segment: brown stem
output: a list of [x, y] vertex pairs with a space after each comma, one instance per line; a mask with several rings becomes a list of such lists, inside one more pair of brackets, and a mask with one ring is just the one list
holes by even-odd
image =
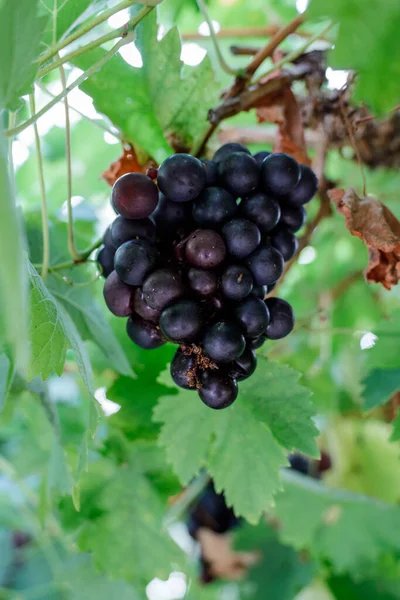
[[277, 32], [265, 46], [259, 50], [259, 52], [255, 55], [253, 59], [246, 68], [246, 77], [250, 78], [264, 61], [273, 54], [274, 50], [278, 47], [280, 43], [296, 30], [304, 21], [303, 15], [299, 15]]
[[[257, 27], [250, 27], [228, 28], [221, 29], [217, 34], [217, 37], [222, 38], [243, 38], [247, 37], [251, 38], [258, 37], [269, 37], [274, 35], [281, 30], [281, 26], [276, 24], [272, 24], [267, 26]], [[205, 36], [196, 31], [182, 33], [182, 40], [206, 40]], [[299, 37], [307, 38], [310, 37], [314, 34], [306, 31], [296, 32]]]
[[[238, 142], [244, 144], [273, 144], [276, 139], [276, 126], [269, 126], [262, 124], [264, 125], [260, 125], [241, 127], [228, 127], [220, 129], [217, 134], [218, 139], [221, 144], [229, 142]], [[316, 131], [310, 129], [305, 131], [306, 146], [314, 148], [318, 146], [320, 142], [320, 134]]]
[[351, 144], [354, 151], [356, 155], [357, 160], [360, 171], [363, 184], [363, 194], [365, 198], [367, 194], [366, 185], [366, 178], [362, 160], [356, 140], [354, 134], [351, 122], [346, 112], [343, 99], [343, 95], [341, 92], [339, 95], [339, 105], [341, 114], [344, 122], [346, 126]]
[[256, 55], [259, 51], [261, 47], [245, 46], [241, 46], [234, 45], [230, 46], [230, 51], [233, 55], [238, 56], [243, 55], [248, 56], [248, 55], [252, 56]]

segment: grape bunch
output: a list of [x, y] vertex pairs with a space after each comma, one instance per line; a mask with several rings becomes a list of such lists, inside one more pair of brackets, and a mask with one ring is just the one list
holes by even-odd
[[104, 298], [111, 313], [128, 318], [126, 331], [135, 344], [146, 349], [154, 349], [169, 341], [179, 345], [171, 364], [171, 375], [177, 386], [197, 391], [202, 401], [209, 407], [220, 410], [232, 404], [238, 395], [238, 383], [251, 375], [256, 367], [256, 350], [267, 340], [277, 340], [289, 334], [294, 326], [293, 309], [284, 299], [267, 296], [282, 274], [285, 262], [292, 258], [298, 248], [295, 234], [304, 224], [306, 214], [303, 206], [317, 191], [317, 178], [311, 169], [283, 153], [258, 152], [254, 156], [240, 143], [228, 143], [218, 149], [212, 160], [198, 159], [188, 154], [176, 154], [169, 157], [156, 169], [151, 169], [148, 174], [128, 173], [119, 178], [113, 186], [111, 203], [118, 216], [104, 233], [104, 245], [97, 256], [106, 280], [104, 287]]

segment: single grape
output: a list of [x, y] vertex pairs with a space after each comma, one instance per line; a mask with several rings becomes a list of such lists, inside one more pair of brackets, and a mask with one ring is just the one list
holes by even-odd
[[179, 274], [172, 270], [168, 269], [159, 269], [152, 272], [144, 281], [142, 289], [146, 301], [149, 306], [160, 311], [173, 301], [183, 296], [185, 289], [185, 287]]
[[223, 188], [215, 187], [209, 187], [205, 189], [193, 203], [192, 215], [196, 223], [202, 227], [217, 227], [227, 220], [232, 218], [237, 211], [237, 207], [235, 198]]
[[271, 242], [274, 247], [282, 254], [284, 261], [289, 261], [295, 254], [297, 250], [298, 246], [298, 242], [296, 236], [292, 232], [285, 228], [281, 227], [277, 227], [274, 231], [271, 232]]
[[253, 156], [261, 168], [261, 166], [266, 157], [270, 156], [271, 152], [265, 151], [260, 151], [256, 153]]
[[171, 363], [170, 370], [171, 376], [176, 385], [185, 389], [194, 389], [196, 386], [196, 375], [195, 371], [196, 367], [196, 359], [194, 355], [187, 355], [179, 348], [178, 348]]
[[219, 410], [228, 407], [236, 400], [238, 393], [238, 388], [236, 380], [232, 378], [219, 370], [206, 370], [202, 372], [199, 379], [201, 387], [199, 390], [199, 395], [201, 399], [208, 407]]
[[265, 190], [270, 192], [279, 196], [283, 196], [292, 192], [300, 179], [300, 167], [296, 160], [287, 154], [281, 153], [274, 153], [267, 157], [264, 161], [261, 168], [261, 181]]
[[290, 464], [290, 468], [307, 476], [309, 472], [309, 462], [307, 458], [299, 454], [292, 454], [287, 457]]
[[109, 310], [115, 315], [121, 317], [127, 317], [132, 313], [131, 300], [134, 290], [134, 289], [121, 281], [116, 271], [112, 271], [106, 279], [103, 290], [104, 299]]
[[201, 162], [196, 158], [188, 154], [179, 153], [169, 157], [163, 161], [158, 170], [157, 182], [160, 190], [171, 200], [177, 202], [185, 202], [190, 201], [197, 197], [202, 191], [206, 185], [206, 172]]
[[263, 245], [260, 245], [245, 261], [253, 276], [255, 284], [260, 285], [269, 285], [276, 282], [279, 279], [283, 272], [284, 262], [283, 258], [279, 251], [272, 247]]
[[147, 217], [152, 213], [156, 206], [158, 201], [158, 192], [157, 187], [153, 181], [147, 176], [141, 173], [126, 173], [119, 178], [114, 184], [111, 198], [112, 204], [117, 213], [128, 219], [142, 219]]
[[138, 286], [142, 284], [145, 277], [155, 266], [158, 258], [158, 252], [156, 248], [144, 240], [133, 240], [124, 243], [118, 249], [115, 254], [114, 261], [114, 266], [121, 280], [129, 285]]
[[206, 297], [211, 295], [215, 293], [217, 289], [218, 285], [218, 279], [216, 273], [213, 271], [208, 271], [200, 269], [194, 268], [190, 268], [188, 272], [188, 279], [191, 289], [201, 296]]
[[269, 322], [269, 312], [265, 302], [259, 298], [252, 295], [250, 295], [235, 306], [234, 313], [236, 321], [242, 328], [245, 336], [251, 338], [256, 338], [266, 331], [267, 326]]
[[269, 293], [275, 288], [276, 284], [276, 282], [273, 283], [268, 285], [267, 286], [267, 293]]
[[255, 350], [256, 349], [260, 348], [265, 342], [267, 340], [267, 336], [264, 332], [263, 334], [253, 339], [248, 342], [250, 347]]
[[191, 265], [205, 269], [213, 269], [221, 263], [225, 258], [226, 254], [226, 250], [224, 242], [221, 236], [213, 230], [204, 230], [200, 229], [193, 232], [187, 241], [185, 250], [187, 260]]
[[250, 254], [257, 248], [261, 240], [261, 235], [259, 229], [253, 222], [246, 219], [236, 218], [226, 223], [222, 229], [222, 234], [229, 254], [234, 257], [240, 259], [247, 257]]
[[327, 452], [323, 451], [321, 451], [321, 456], [317, 464], [317, 469], [320, 474], [329, 470], [332, 468], [332, 461], [331, 457]]
[[146, 171], [146, 175], [152, 179], [152, 180], [156, 180], [157, 179], [158, 169], [154, 167], [149, 167]]
[[281, 214], [279, 224], [284, 226], [288, 229], [293, 232], [297, 232], [304, 224], [306, 217], [306, 212], [303, 206], [293, 206], [285, 203], [281, 205]]
[[117, 248], [126, 242], [135, 239], [143, 239], [151, 243], [156, 243], [156, 228], [153, 222], [149, 218], [134, 220], [125, 218], [121, 216], [118, 216], [111, 225], [110, 230], [110, 236], [113, 246]]
[[159, 327], [155, 324], [145, 320], [133, 313], [129, 318], [127, 322], [127, 333], [134, 343], [144, 349], [154, 349], [159, 347], [165, 343]]
[[133, 298], [132, 304], [133, 306], [133, 311], [145, 320], [156, 322], [158, 322], [161, 312], [160, 310], [155, 309], [148, 305], [144, 297], [143, 292], [141, 288], [136, 288]]
[[206, 182], [207, 186], [211, 186], [216, 184], [217, 183], [218, 171], [217, 165], [214, 161], [203, 158], [199, 159], [203, 165], [204, 168], [206, 173]]
[[228, 156], [233, 153], [237, 153], [238, 152], [250, 154], [250, 151], [243, 145], [239, 143], [231, 142], [223, 145], [217, 150], [213, 157], [213, 161], [218, 164]]
[[178, 203], [168, 199], [161, 191], [159, 194], [159, 201], [157, 206], [151, 217], [155, 222], [158, 229], [161, 233], [175, 234], [177, 229], [182, 227], [189, 220], [190, 223], [191, 210], [191, 206], [183, 203]]
[[260, 168], [255, 159], [249, 154], [242, 152], [235, 152], [230, 154], [219, 163], [218, 171], [219, 181], [221, 186], [227, 189], [230, 193], [236, 197], [241, 197], [249, 195], [258, 186], [260, 177]]
[[247, 268], [240, 265], [230, 265], [223, 271], [221, 279], [221, 288], [224, 296], [230, 300], [236, 301], [240, 301], [251, 293], [253, 286], [253, 278], [250, 272]]
[[278, 298], [268, 298], [265, 302], [270, 313], [270, 322], [266, 330], [267, 337], [270, 339], [280, 339], [286, 337], [292, 330], [294, 326], [294, 315], [293, 310], [289, 303], [282, 299]]
[[207, 328], [204, 336], [203, 343], [204, 350], [211, 359], [217, 362], [225, 363], [233, 361], [241, 355], [245, 348], [245, 339], [239, 326], [232, 322], [225, 321], [221, 321], [212, 325]]
[[196, 341], [200, 336], [203, 323], [202, 322], [201, 308], [199, 304], [192, 300], [177, 300], [162, 311], [159, 323], [163, 334], [170, 340], [177, 343], [190, 343]]
[[232, 509], [228, 507], [223, 493], [220, 494], [216, 493], [212, 480], [199, 498], [191, 513], [191, 517], [198, 523], [199, 527], [204, 527], [218, 533], [224, 533], [239, 524], [240, 519], [236, 517]]
[[300, 179], [295, 188], [286, 193], [288, 194], [285, 199], [290, 205], [300, 206], [310, 201], [316, 193], [318, 189], [318, 180], [311, 168], [305, 165], [300, 165]]
[[252, 290], [252, 294], [257, 297], [263, 300], [267, 294], [268, 292], [268, 286], [264, 285], [255, 285]]
[[105, 231], [103, 238], [103, 242], [104, 246], [109, 247], [115, 247], [112, 241], [111, 236], [111, 225], [109, 225]]
[[107, 278], [114, 269], [114, 258], [116, 251], [113, 247], [109, 246], [104, 246], [97, 255], [96, 259], [102, 271], [102, 276]]
[[243, 199], [239, 206], [239, 214], [244, 218], [254, 222], [262, 233], [265, 233], [273, 229], [277, 224], [280, 217], [280, 207], [277, 201], [262, 192], [255, 192], [255, 193]]
[[242, 355], [231, 364], [229, 368], [229, 375], [238, 381], [244, 380], [251, 376], [255, 370], [257, 365], [257, 360], [256, 355], [253, 349], [248, 345]]

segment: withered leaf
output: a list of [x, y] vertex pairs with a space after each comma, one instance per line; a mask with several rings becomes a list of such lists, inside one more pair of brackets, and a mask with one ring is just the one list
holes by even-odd
[[397, 284], [400, 278], [400, 223], [390, 210], [383, 204], [372, 197], [360, 198], [353, 188], [346, 190], [334, 189], [327, 193], [331, 200], [335, 203], [338, 210], [345, 218], [346, 226], [352, 235], [360, 237], [368, 248], [369, 254], [369, 262], [364, 274], [367, 281], [381, 283], [388, 291], [393, 286]]
[[140, 172], [145, 173], [149, 167], [154, 166], [152, 161], [142, 165], [140, 164], [134, 149], [132, 147], [124, 148], [122, 156], [112, 163], [107, 170], [102, 173], [102, 177], [111, 187], [119, 177], [130, 172]]

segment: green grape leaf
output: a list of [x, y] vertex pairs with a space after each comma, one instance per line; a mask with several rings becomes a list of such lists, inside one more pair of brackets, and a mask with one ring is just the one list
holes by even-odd
[[365, 496], [354, 494], [338, 489], [330, 489], [319, 483], [298, 474], [287, 472], [285, 476], [285, 484], [284, 491], [276, 497], [275, 513], [280, 522], [279, 535], [283, 543], [288, 544], [299, 550], [306, 549], [313, 555], [330, 562], [335, 573], [367, 571], [385, 552], [400, 552], [400, 509], [396, 506], [390, 505]]
[[11, 531], [4, 529], [0, 528], [0, 546], [1, 550], [0, 557], [0, 586], [5, 587], [7, 584], [8, 575], [13, 563], [14, 558], [13, 537]]
[[268, 362], [260, 356], [258, 362], [258, 367], [255, 373], [241, 384], [240, 389], [241, 395], [251, 402], [255, 412], [259, 412], [260, 419], [264, 420], [279, 443], [288, 450], [296, 449], [315, 458], [319, 458], [319, 451], [315, 441], [318, 431], [312, 420], [313, 406], [310, 400], [311, 391], [299, 384], [300, 373], [278, 363]]
[[[181, 147], [191, 148], [199, 141], [208, 127], [207, 118], [208, 110], [218, 98], [218, 88], [215, 82], [211, 64], [207, 56], [198, 67], [184, 68], [180, 59], [181, 45], [177, 29], [172, 29], [158, 42], [157, 37], [157, 26], [155, 14], [150, 14], [137, 26], [137, 46], [141, 53], [143, 64], [141, 68], [133, 67], [126, 63], [120, 55], [113, 57], [106, 65], [83, 84], [80, 88], [92, 97], [97, 110], [107, 116], [123, 133], [127, 140], [140, 146], [159, 162], [173, 152], [166, 138], [174, 137]], [[104, 50], [98, 49], [74, 60], [74, 64], [84, 70], [104, 56]]]
[[392, 434], [390, 440], [390, 441], [395, 442], [400, 440], [400, 414], [398, 414], [396, 418], [393, 422], [392, 425], [393, 425]]
[[311, 561], [309, 557], [301, 557], [290, 547], [280, 543], [274, 530], [262, 521], [256, 528], [245, 523], [235, 535], [235, 550], [241, 551], [256, 552], [260, 553], [260, 559], [256, 565], [250, 569], [247, 577], [243, 582], [243, 593], [248, 588], [252, 589], [251, 599], [256, 600], [293, 600], [297, 593], [310, 583], [316, 571], [316, 564]]
[[0, 354], [0, 412], [2, 408], [5, 401], [8, 389], [11, 364], [8, 356], [4, 354]]
[[114, 577], [119, 577], [128, 579], [149, 580], [156, 576], [167, 576], [172, 569], [173, 565], [181, 561], [181, 552], [162, 527], [164, 507], [158, 495], [146, 477], [131, 468], [120, 468], [96, 495], [97, 511], [101, 511], [101, 516], [94, 521], [85, 523], [80, 540], [81, 547], [92, 552], [96, 563], [100, 568]]
[[[161, 398], [154, 411], [154, 419], [162, 424], [159, 441], [166, 450], [167, 458], [184, 485], [205, 466], [213, 477], [218, 490], [223, 490], [229, 504], [233, 506], [236, 513], [244, 516], [253, 524], [273, 502], [273, 497], [281, 487], [280, 476], [280, 467], [287, 464], [284, 451], [296, 449], [318, 456], [314, 438], [318, 432], [311, 420], [312, 408], [309, 398], [311, 392], [298, 384], [298, 373], [276, 363], [264, 363], [260, 362], [259, 367], [252, 378], [240, 384], [240, 395], [234, 405], [221, 412], [215, 412], [204, 406], [193, 392], [180, 390], [176, 395]], [[160, 379], [165, 382], [171, 381], [167, 373], [163, 373]]]
[[31, 314], [30, 337], [32, 358], [30, 368], [30, 379], [40, 374], [44, 380], [53, 372], [61, 375], [65, 360], [67, 347], [70, 346], [74, 351], [80, 372], [89, 392], [93, 395], [93, 376], [87, 352], [77, 329], [69, 315], [57, 301], [48, 289], [32, 265], [28, 263], [28, 269], [31, 285]]
[[48, 25], [41, 39], [42, 42], [50, 46], [53, 45], [78, 25], [107, 6], [106, 0], [41, 0], [40, 5], [40, 10], [48, 19]]
[[15, 111], [19, 106], [19, 98], [23, 95], [29, 93], [38, 69], [37, 58], [39, 54], [41, 36], [48, 19], [38, 15], [38, 2], [34, 0], [20, 0], [13, 2], [2, 0], [0, 4], [0, 54], [2, 58], [0, 66], [0, 108], [8, 108]]
[[27, 281], [25, 259], [23, 251], [23, 242], [21, 229], [15, 205], [14, 193], [9, 178], [9, 166], [5, 141], [0, 128], [0, 189], [2, 190], [1, 205], [0, 234], [0, 252], [2, 256], [8, 258], [0, 261], [0, 278], [1, 282], [0, 295], [1, 314], [0, 319], [0, 326], [11, 348], [15, 361], [22, 371], [26, 370], [27, 356], [27, 341], [26, 337], [27, 321], [27, 292], [28, 288]]
[[309, 17], [328, 17], [338, 22], [339, 26], [339, 31], [331, 57], [331, 63], [334, 68], [357, 70], [358, 74], [357, 81], [357, 97], [361, 100], [367, 102], [372, 109], [382, 114], [394, 108], [399, 101], [400, 55], [400, 48], [398, 42], [398, 31], [400, 27], [400, 7], [398, 3], [392, 0], [370, 0], [367, 4], [361, 0], [313, 0], [309, 9]]
[[393, 393], [400, 389], [400, 368], [398, 369], [376, 369], [370, 372], [362, 382], [364, 386], [363, 396], [364, 400], [364, 410], [370, 410], [378, 406], [385, 404], [390, 398]]
[[[79, 332], [80, 336], [85, 340], [90, 340], [94, 341], [104, 354], [112, 367], [117, 371], [125, 375], [134, 376], [132, 369], [109, 324], [103, 312], [95, 301], [89, 288], [68, 286], [60, 280], [50, 275], [49, 280], [49, 288], [59, 303], [69, 315], [71, 320]], [[67, 273], [71, 276], [71, 269]], [[81, 277], [86, 277], [82, 272]], [[86, 278], [91, 277], [87, 273]], [[67, 274], [64, 270], [62, 274]]]

